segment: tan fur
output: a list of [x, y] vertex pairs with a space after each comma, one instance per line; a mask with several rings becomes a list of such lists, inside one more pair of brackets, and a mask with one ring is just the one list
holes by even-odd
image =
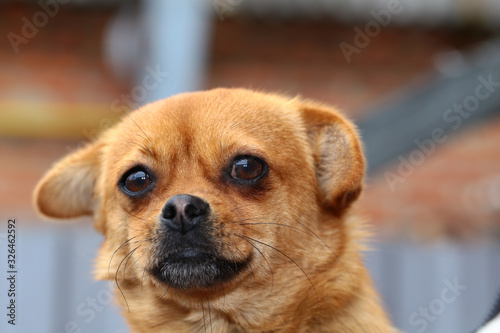
[[[354, 126], [333, 108], [298, 98], [294, 99], [240, 89], [217, 89], [211, 91], [182, 94], [147, 105], [126, 117], [94, 143], [62, 160], [42, 179], [35, 192], [35, 204], [42, 215], [54, 218], [68, 218], [92, 213], [96, 227], [106, 237], [97, 257], [96, 274], [98, 279], [116, 279], [121, 289], [115, 293], [133, 332], [378, 332], [394, 332], [381, 306], [360, 256], [363, 234], [360, 220], [354, 216], [349, 208], [361, 191], [364, 174], [364, 157]], [[147, 273], [157, 246], [153, 240], [159, 229], [159, 215], [166, 201], [177, 193], [199, 196], [209, 203], [214, 215], [211, 237], [216, 241], [220, 255], [231, 260], [251, 259], [248, 267], [229, 280], [211, 288], [173, 289]], [[257, 155], [265, 159], [269, 167], [263, 190], [257, 193], [222, 182], [220, 176], [235, 155]], [[148, 197], [139, 201], [126, 197], [116, 185], [126, 170], [139, 163], [147, 166], [157, 174], [154, 188]]]

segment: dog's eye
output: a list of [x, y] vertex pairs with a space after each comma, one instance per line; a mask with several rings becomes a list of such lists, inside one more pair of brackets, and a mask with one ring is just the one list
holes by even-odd
[[149, 176], [146, 172], [142, 171], [137, 171], [137, 172], [130, 174], [125, 181], [125, 185], [124, 183], [126, 189], [132, 192], [139, 192], [147, 188], [151, 182]]
[[152, 181], [150, 176], [148, 172], [144, 168], [140, 167], [136, 167], [127, 172], [122, 178], [120, 182], [120, 186], [125, 193], [132, 195], [136, 195], [140, 194], [150, 187]]
[[231, 173], [230, 174], [232, 178], [248, 181], [256, 180], [264, 174], [265, 169], [265, 165], [263, 161], [256, 157], [252, 156], [242, 156], [235, 159], [232, 165]]

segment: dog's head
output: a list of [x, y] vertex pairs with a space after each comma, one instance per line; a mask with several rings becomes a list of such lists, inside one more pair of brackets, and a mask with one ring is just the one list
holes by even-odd
[[51, 218], [71, 218], [83, 215], [93, 215], [96, 227], [105, 237], [97, 263], [98, 278], [117, 278], [171, 288], [189, 294], [228, 292], [247, 279], [264, 281], [277, 264], [289, 261], [283, 255], [300, 265], [319, 238], [334, 233], [347, 209], [360, 193], [364, 172], [364, 160], [354, 126], [331, 108], [296, 98], [292, 99], [240, 89], [217, 89], [212, 91], [183, 94], [150, 104], [128, 115], [117, 125], [103, 134], [100, 139], [68, 156], [55, 165], [40, 182], [35, 192], [35, 203], [40, 213]]

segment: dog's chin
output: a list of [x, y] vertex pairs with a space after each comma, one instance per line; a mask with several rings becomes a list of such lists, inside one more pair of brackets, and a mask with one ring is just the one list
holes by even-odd
[[170, 254], [163, 259], [158, 261], [150, 270], [150, 273], [159, 281], [173, 288], [187, 291], [191, 290], [216, 288], [218, 286], [233, 279], [242, 272], [243, 272], [250, 262], [250, 257], [243, 260], [231, 260], [212, 254], [195, 250], [185, 250], [177, 253]]

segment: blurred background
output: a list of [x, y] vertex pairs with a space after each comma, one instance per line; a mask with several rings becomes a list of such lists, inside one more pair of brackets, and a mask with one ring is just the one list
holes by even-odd
[[[6, 272], [7, 219], [17, 220], [17, 326], [8, 325], [2, 310], [1, 332], [128, 332], [113, 304], [108, 283], [92, 281], [92, 262], [102, 237], [94, 231], [90, 220], [56, 224], [40, 221], [31, 206], [31, 193], [37, 181], [54, 161], [94, 138], [129, 111], [148, 102], [180, 92], [221, 87], [245, 87], [302, 96], [336, 105], [360, 126], [369, 163], [366, 191], [357, 208], [371, 224], [374, 233], [373, 250], [364, 256], [393, 322], [404, 332], [467, 333], [481, 324], [500, 289], [500, 35], [500, 2], [493, 0], [175, 0], [58, 0], [2, 1], [0, 7], [0, 219], [1, 272]], [[1, 277], [0, 306], [8, 305], [6, 279]]]

